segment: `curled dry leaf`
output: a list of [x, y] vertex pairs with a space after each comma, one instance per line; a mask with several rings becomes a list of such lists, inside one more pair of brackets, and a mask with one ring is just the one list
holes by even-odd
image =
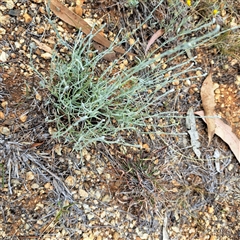
[[[227, 143], [233, 153], [239, 162], [240, 162], [240, 141], [237, 137], [232, 131], [232, 128], [226, 124], [220, 119], [219, 118], [215, 118], [214, 121], [216, 126], [215, 130], [215, 134], [219, 136], [225, 143]], [[194, 113], [202, 117], [202, 118], [206, 123], [206, 119], [204, 117], [204, 113], [203, 111], [199, 111]]]
[[49, 134], [52, 135], [58, 131], [54, 128], [50, 127], [48, 129]]
[[158, 38], [164, 34], [164, 30], [162, 29], [159, 30], [153, 34], [148, 43], [145, 51], [145, 55], [146, 55], [148, 51], [151, 46]]
[[31, 144], [29, 148], [34, 148], [42, 145], [44, 142], [36, 142], [32, 144]]
[[201, 88], [201, 98], [204, 111], [204, 113], [208, 131], [208, 146], [209, 146], [213, 136], [215, 132], [215, 127], [214, 112], [215, 106], [214, 93], [214, 89], [212, 79], [212, 70], [211, 68], [210, 72], [207, 77], [204, 81]]

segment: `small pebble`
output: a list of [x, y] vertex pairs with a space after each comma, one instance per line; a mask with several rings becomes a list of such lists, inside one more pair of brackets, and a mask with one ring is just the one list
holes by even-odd
[[0, 35], [5, 35], [6, 34], [6, 30], [4, 28], [0, 28]]
[[69, 186], [74, 186], [76, 181], [75, 177], [71, 176], [68, 176], [65, 181], [65, 183]]
[[131, 46], [134, 45], [135, 41], [133, 38], [130, 38], [128, 41], [128, 42]]
[[184, 83], [185, 86], [190, 86], [191, 84], [191, 82], [188, 78]]
[[78, 192], [79, 196], [84, 199], [87, 198], [88, 198], [88, 193], [84, 190], [80, 188]]
[[42, 54], [41, 53], [41, 57], [45, 59], [46, 60], [53, 58], [51, 57], [53, 56], [49, 53], [47, 52]]
[[114, 232], [113, 236], [113, 240], [118, 240], [120, 236], [120, 234], [118, 232]]
[[181, 230], [177, 227], [174, 226], [171, 228], [174, 232], [179, 233], [180, 231]]
[[1, 120], [5, 119], [5, 115], [1, 110], [0, 113], [0, 119], [3, 119]]
[[24, 13], [26, 14], [23, 14], [23, 16], [25, 23], [29, 24], [32, 20], [32, 18], [28, 13]]
[[210, 214], [214, 213], [214, 208], [212, 207], [208, 207], [208, 213]]
[[163, 70], [167, 68], [167, 64], [165, 63], [163, 63], [161, 68], [163, 69]]
[[179, 85], [179, 80], [174, 80], [172, 83], [172, 85], [176, 86]]
[[227, 168], [228, 168], [228, 171], [232, 171], [234, 167], [234, 165], [233, 164], [229, 164]]
[[31, 185], [31, 188], [34, 189], [38, 189], [39, 187], [40, 186], [36, 183], [35, 183]]
[[46, 189], [52, 190], [53, 188], [53, 187], [50, 182], [49, 182], [45, 184], [44, 187]]
[[26, 180], [30, 181], [34, 179], [35, 177], [33, 173], [33, 172], [30, 171], [26, 173]]
[[111, 201], [111, 197], [109, 195], [105, 195], [102, 200], [102, 202], [110, 202]]
[[27, 115], [24, 114], [19, 117], [19, 118], [22, 123], [26, 122], [27, 118], [28, 118]]
[[5, 127], [1, 126], [0, 129], [0, 133], [6, 136], [10, 135], [10, 129], [7, 127]]
[[6, 2], [6, 8], [9, 9], [13, 9], [15, 5], [13, 1], [12, 0], [8, 0], [4, 2]]

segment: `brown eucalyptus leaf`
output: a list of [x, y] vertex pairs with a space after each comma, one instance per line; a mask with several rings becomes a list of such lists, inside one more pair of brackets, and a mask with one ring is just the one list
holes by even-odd
[[[116, 53], [113, 51], [114, 52], [110, 52], [104, 55], [103, 58], [104, 59], [110, 62], [114, 61], [116, 58]], [[93, 45], [96, 50], [98, 50], [98, 52], [103, 52], [106, 48], [100, 44], [99, 44], [95, 42], [94, 41]]]
[[151, 46], [158, 38], [164, 34], [164, 30], [162, 29], [161, 29], [157, 31], [153, 34], [148, 43], [145, 51], [145, 55], [146, 55], [148, 51]]
[[45, 52], [52, 53], [53, 50], [47, 45], [43, 43], [42, 43], [36, 39], [32, 38], [33, 41], [37, 44], [39, 48], [45, 51]]
[[[240, 162], [240, 141], [237, 137], [232, 131], [232, 128], [228, 125], [223, 122], [220, 118], [215, 118], [214, 121], [216, 126], [215, 130], [215, 134], [219, 136], [225, 143], [227, 143], [233, 153], [238, 161]], [[204, 113], [203, 111], [199, 111], [194, 113], [202, 117], [202, 119], [206, 122], [204, 117]]]
[[[108, 48], [109, 48], [112, 43], [106, 38], [99, 33], [92, 29], [92, 27], [82, 18], [62, 4], [59, 0], [50, 0], [50, 8], [53, 13], [62, 20], [70, 25], [82, 30], [86, 35], [91, 34], [93, 34], [93, 40], [102, 45]], [[119, 46], [115, 46], [117, 47], [114, 47], [114, 51], [119, 52], [117, 53], [125, 54], [125, 50]], [[135, 55], [131, 53], [127, 53], [127, 55], [131, 55], [133, 56]]]
[[35, 148], [42, 145], [44, 142], [36, 142], [32, 144], [31, 144], [29, 148]]
[[213, 116], [214, 116], [215, 105], [214, 94], [214, 89], [212, 79], [212, 69], [211, 69], [207, 77], [204, 81], [201, 88], [201, 98], [204, 111], [204, 114], [207, 126], [208, 132], [208, 146], [209, 146], [213, 136], [215, 132], [215, 121]]

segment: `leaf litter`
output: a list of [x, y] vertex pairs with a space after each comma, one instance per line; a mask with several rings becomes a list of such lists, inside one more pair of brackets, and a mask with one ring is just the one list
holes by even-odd
[[153, 34], [148, 43], [145, 51], [145, 55], [146, 55], [149, 49], [154, 42], [160, 37], [164, 34], [164, 30], [162, 29], [161, 29], [157, 31]]
[[[221, 119], [217, 118], [214, 119], [214, 124], [216, 125], [215, 132], [215, 134], [219, 136], [225, 143], [227, 143], [233, 153], [238, 161], [240, 162], [240, 141], [236, 135], [232, 132], [232, 128], [228, 125], [224, 123]], [[194, 113], [198, 115], [206, 122], [206, 118], [204, 116], [204, 112], [202, 111], [198, 111]]]
[[205, 120], [207, 125], [208, 133], [208, 146], [209, 146], [215, 132], [215, 121], [213, 116], [215, 115], [214, 109], [215, 110], [214, 90], [212, 78], [212, 69], [211, 69], [207, 77], [204, 81], [201, 88], [201, 96], [202, 104], [204, 111]]
[[[50, 8], [53, 13], [62, 20], [70, 25], [82, 30], [82, 32], [86, 34], [90, 34], [94, 35], [93, 40], [107, 48], [109, 48], [112, 44], [112, 42], [110, 41], [99, 32], [96, 32], [98, 31], [92, 29], [92, 28], [85, 20], [62, 4], [60, 1], [56, 0], [51, 0], [50, 3]], [[112, 49], [115, 51], [122, 54], [125, 54], [134, 56], [134, 54], [128, 52], [128, 54], [122, 47], [116, 46]]]
[[186, 126], [188, 130], [189, 128], [188, 132], [190, 136], [191, 141], [191, 145], [193, 149], [194, 152], [199, 159], [201, 155], [201, 153], [199, 149], [200, 145], [201, 145], [199, 141], [199, 137], [198, 133], [196, 129], [196, 123], [194, 114], [193, 109], [194, 108], [190, 107], [187, 113], [186, 122]]
[[216, 116], [215, 110], [214, 85], [212, 79], [212, 67], [207, 77], [204, 81], [202, 85], [201, 92], [201, 98], [204, 111], [199, 111], [194, 113], [198, 115], [206, 122], [208, 131], [208, 146], [209, 146], [214, 134], [218, 135], [225, 143], [227, 143], [233, 153], [239, 162], [240, 162], [240, 141], [236, 135], [233, 132], [231, 127], [223, 122], [220, 118]]

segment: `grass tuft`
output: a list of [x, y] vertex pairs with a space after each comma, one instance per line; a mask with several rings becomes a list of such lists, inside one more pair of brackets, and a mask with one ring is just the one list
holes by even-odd
[[[54, 117], [48, 121], [56, 123], [57, 131], [52, 135], [65, 143], [74, 143], [73, 150], [80, 150], [95, 142], [116, 143], [129, 145], [140, 147], [136, 141], [126, 142], [122, 134], [131, 134], [132, 132], [143, 133], [144, 128], [149, 125], [148, 119], [154, 119], [152, 129], [161, 133], [163, 126], [159, 126], [159, 119], [172, 117], [176, 112], [162, 112], [153, 108], [159, 105], [168, 94], [174, 92], [173, 88], [163, 94], [160, 90], [168, 85], [177, 78], [181, 81], [186, 80], [180, 76], [198, 70], [193, 68], [192, 59], [177, 63], [168, 68], [163, 67], [164, 64], [169, 64], [181, 55], [184, 55], [192, 49], [208, 40], [218, 33], [219, 27], [217, 24], [214, 31], [210, 31], [199, 37], [193, 37], [189, 39], [189, 36], [195, 32], [210, 28], [215, 21], [203, 24], [190, 31], [183, 23], [179, 24], [177, 34], [171, 36], [147, 57], [139, 59], [137, 56], [132, 64], [131, 62], [132, 67], [128, 68], [129, 62], [124, 55], [109, 64], [103, 61], [105, 55], [112, 52], [114, 45], [119, 45], [128, 40], [127, 38], [123, 39], [120, 43], [113, 43], [111, 47], [103, 52], [98, 52], [92, 48], [93, 34], [85, 36], [80, 31], [73, 46], [61, 39], [61, 43], [71, 52], [70, 60], [68, 61], [61, 58], [57, 54], [53, 56], [51, 65], [50, 80], [42, 76], [44, 85], [50, 91], [49, 104], [53, 107]], [[125, 67], [120, 69], [118, 64], [125, 61]], [[156, 56], [154, 54], [165, 48], [167, 50]], [[172, 46], [169, 50], [170, 43], [177, 43]], [[165, 77], [168, 72], [172, 73], [167, 77]], [[164, 29], [168, 29], [166, 25]], [[184, 39], [188, 39], [187, 43]]]

